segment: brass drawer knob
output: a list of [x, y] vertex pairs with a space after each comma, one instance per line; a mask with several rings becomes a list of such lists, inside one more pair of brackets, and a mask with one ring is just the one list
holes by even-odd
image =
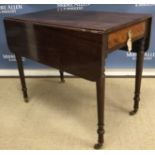
[[128, 38], [127, 42], [128, 52], [131, 52], [132, 50], [132, 34], [131, 29], [128, 33]]

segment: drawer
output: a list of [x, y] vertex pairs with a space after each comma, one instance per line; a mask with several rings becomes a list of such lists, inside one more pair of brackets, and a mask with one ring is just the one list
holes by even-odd
[[120, 30], [113, 32], [108, 35], [108, 49], [112, 49], [119, 45], [127, 43], [129, 30], [132, 34], [132, 40], [134, 40], [143, 35], [144, 35], [146, 27], [146, 26], [145, 22], [142, 22], [131, 26], [129, 26]]

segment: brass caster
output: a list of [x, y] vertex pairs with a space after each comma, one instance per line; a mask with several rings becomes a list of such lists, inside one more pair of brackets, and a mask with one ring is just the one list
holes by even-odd
[[98, 150], [102, 148], [103, 144], [102, 143], [98, 143], [94, 145], [94, 149]]
[[61, 79], [60, 83], [65, 83], [65, 80], [63, 79]]
[[29, 98], [28, 97], [24, 97], [24, 100], [27, 104], [29, 102]]
[[61, 83], [65, 83], [65, 82], [64, 78], [62, 81], [61, 79]]
[[134, 110], [130, 112], [129, 111], [129, 115], [130, 115], [132, 116], [136, 114], [138, 110]]

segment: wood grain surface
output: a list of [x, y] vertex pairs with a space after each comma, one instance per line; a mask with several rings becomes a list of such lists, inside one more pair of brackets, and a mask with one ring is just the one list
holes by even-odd
[[128, 32], [130, 31], [132, 34], [132, 38], [133, 40], [140, 36], [144, 35], [145, 31], [145, 22], [142, 22], [140, 23], [126, 27], [126, 28], [119, 30], [115, 32], [110, 33], [108, 37], [108, 48], [112, 48], [118, 45], [119, 44], [126, 43], [128, 39]]

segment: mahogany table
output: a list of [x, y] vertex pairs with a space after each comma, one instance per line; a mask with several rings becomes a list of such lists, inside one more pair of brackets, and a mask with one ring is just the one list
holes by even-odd
[[55, 10], [48, 10], [35, 13], [31, 13], [12, 17], [6, 17], [4, 21], [8, 45], [11, 51], [15, 54], [18, 66], [24, 98], [28, 102], [28, 98], [21, 57], [29, 58], [41, 63], [51, 66], [60, 70], [61, 79], [63, 82], [63, 71], [67, 72], [85, 79], [96, 82], [97, 96], [98, 126], [98, 143], [94, 146], [97, 150], [103, 145], [104, 139], [103, 137], [104, 133], [104, 117], [105, 71], [105, 60], [110, 53], [118, 49], [127, 50], [137, 53], [136, 70], [135, 90], [134, 101], [134, 109], [130, 113], [130, 115], [134, 115], [138, 111], [140, 96], [141, 79], [142, 75], [144, 54], [147, 50], [149, 46], [150, 39], [151, 23], [152, 19], [151, 15], [142, 14], [119, 13], [87, 11], [74, 11], [76, 12], [68, 11], [58, 12]]

